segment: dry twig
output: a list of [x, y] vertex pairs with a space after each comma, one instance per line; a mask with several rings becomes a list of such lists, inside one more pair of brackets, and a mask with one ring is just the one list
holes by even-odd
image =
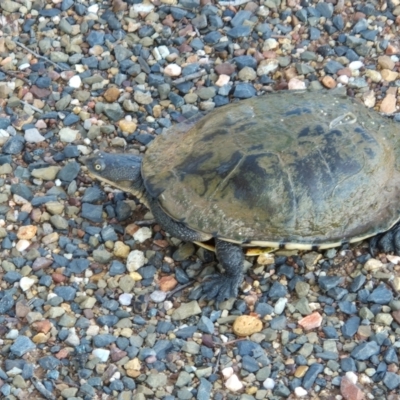
[[37, 53], [27, 47], [21, 43], [17, 41], [15, 41], [16, 44], [32, 54], [36, 57], [42, 59], [51, 64], [57, 68], [61, 70], [66, 70], [66, 69], [56, 63], [52, 61], [48, 58]]
[[33, 84], [27, 79], [23, 77], [22, 77], [17, 73], [13, 71], [2, 69], [4, 68], [0, 68], [0, 71], [10, 76], [14, 77], [23, 81], [30, 86]]
[[43, 113], [43, 111], [26, 102], [22, 100], [20, 100], [21, 103], [28, 106], [33, 110], [39, 113]]
[[56, 400], [56, 396], [55, 396], [48, 390], [46, 388], [36, 377], [31, 377], [31, 381], [34, 386], [42, 396], [43, 396], [48, 400]]
[[251, 1], [252, 0], [235, 0], [231, 1], [219, 1], [218, 4], [222, 6], [239, 6], [247, 3]]
[[203, 69], [199, 71], [181, 78], [177, 79], [171, 83], [175, 84], [173, 85], [177, 85], [200, 77], [208, 73], [207, 72], [205, 69]]

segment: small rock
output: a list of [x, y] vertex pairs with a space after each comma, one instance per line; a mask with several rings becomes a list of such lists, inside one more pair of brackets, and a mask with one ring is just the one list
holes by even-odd
[[143, 92], [139, 90], [136, 90], [134, 93], [134, 99], [137, 103], [145, 105], [150, 104], [152, 103], [153, 99], [150, 92]]
[[37, 231], [37, 226], [31, 225], [24, 225], [26, 226], [21, 226], [18, 230], [17, 235], [18, 239], [29, 240], [31, 239], [36, 235]]
[[201, 313], [202, 311], [197, 301], [190, 301], [192, 302], [182, 304], [175, 310], [174, 311], [171, 316], [173, 320], [182, 320]]
[[120, 95], [120, 91], [117, 87], [113, 86], [109, 88], [108, 88], [103, 95], [107, 102], [112, 103], [118, 100], [118, 99]]
[[32, 287], [35, 282], [35, 280], [31, 278], [27, 277], [22, 277], [19, 283], [20, 286], [23, 291], [27, 291], [28, 290]]
[[308, 391], [307, 391], [303, 388], [299, 386], [300, 387], [296, 387], [294, 391], [296, 397], [299, 398], [304, 397], [308, 395]]
[[176, 64], [168, 64], [164, 69], [164, 74], [170, 77], [176, 77], [180, 76], [182, 72], [182, 68], [178, 65]]
[[299, 325], [303, 327], [305, 330], [309, 330], [314, 329], [320, 327], [323, 317], [317, 312], [312, 313], [312, 314], [305, 317], [298, 321]]
[[95, 357], [99, 358], [101, 362], [105, 362], [108, 361], [110, 354], [110, 350], [104, 349], [97, 348], [99, 349], [93, 349], [92, 353]]
[[81, 88], [79, 87], [83, 84], [82, 83], [81, 79], [79, 75], [76, 75], [71, 78], [70, 79], [68, 83], [69, 86], [76, 89]]
[[131, 120], [124, 119], [118, 122], [119, 126], [122, 132], [129, 133], [131, 134], [135, 132], [137, 128], [137, 123]]
[[347, 400], [362, 400], [364, 399], [364, 395], [361, 389], [355, 384], [346, 376], [344, 376], [341, 381], [340, 388], [341, 393], [344, 399]]
[[146, 227], [142, 227], [133, 234], [133, 236], [134, 240], [140, 242], [138, 243], [142, 243], [148, 239], [152, 237], [152, 232], [150, 228]]
[[144, 252], [137, 250], [133, 250], [133, 251], [129, 253], [126, 266], [129, 272], [133, 272], [136, 271], [144, 265], [147, 261], [147, 260], [144, 256]]
[[247, 315], [237, 317], [232, 326], [233, 331], [237, 336], [244, 337], [249, 336], [253, 334], [261, 331], [263, 327], [262, 321], [256, 317]]
[[305, 82], [297, 78], [291, 78], [288, 83], [288, 89], [291, 90], [301, 90], [306, 89], [306, 87]]
[[337, 86], [336, 81], [329, 75], [327, 75], [323, 77], [321, 82], [325, 88], [332, 89], [336, 87]]
[[271, 378], [267, 378], [263, 383], [263, 387], [268, 390], [272, 390], [275, 386], [275, 381]]
[[38, 130], [39, 129], [33, 128], [26, 130], [24, 136], [25, 140], [29, 143], [39, 143], [45, 140], [44, 136], [42, 136]]
[[387, 114], [391, 114], [395, 112], [396, 112], [396, 96], [390, 93], [388, 93], [382, 101], [381, 105], [380, 106], [380, 112]]
[[79, 131], [66, 127], [61, 129], [60, 128], [59, 134], [60, 140], [67, 143], [70, 143], [78, 139], [79, 135]]
[[225, 383], [225, 387], [229, 390], [233, 392], [235, 392], [239, 391], [243, 388], [243, 384], [242, 383], [239, 379], [236, 374], [234, 374], [228, 378]]
[[398, 79], [398, 72], [387, 69], [383, 69], [380, 71], [382, 79], [388, 82], [393, 82]]
[[159, 286], [160, 290], [164, 292], [168, 292], [172, 290], [177, 286], [178, 282], [173, 276], [170, 276], [166, 275], [168, 276], [163, 276], [159, 281]]

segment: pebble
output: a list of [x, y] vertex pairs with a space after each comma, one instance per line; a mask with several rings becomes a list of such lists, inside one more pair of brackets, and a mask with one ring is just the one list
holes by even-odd
[[242, 382], [239, 379], [236, 374], [233, 374], [227, 379], [225, 383], [225, 387], [229, 390], [233, 392], [237, 392], [241, 390], [242, 390], [243, 386]]
[[322, 321], [322, 316], [317, 312], [312, 313], [312, 314], [305, 317], [298, 321], [299, 325], [303, 327], [305, 330], [309, 330], [317, 328], [321, 325]]
[[197, 301], [190, 301], [192, 302], [182, 304], [175, 310], [174, 311], [171, 316], [173, 320], [182, 320], [187, 318], [201, 313], [201, 309]]
[[236, 318], [234, 322], [232, 327], [233, 331], [237, 336], [241, 337], [245, 337], [261, 331], [263, 327], [262, 321], [255, 317], [248, 315], [243, 315]]
[[64, 142], [69, 143], [76, 141], [78, 137], [79, 133], [79, 131], [66, 127], [68, 128], [64, 128], [60, 129], [59, 134], [60, 140]]
[[176, 64], [168, 64], [164, 69], [164, 74], [170, 77], [176, 77], [180, 76], [182, 72], [182, 68], [178, 65]]
[[142, 267], [147, 261], [144, 255], [144, 253], [138, 250], [134, 250], [129, 253], [129, 254], [127, 258], [126, 267], [128, 271], [132, 272], [136, 271]]

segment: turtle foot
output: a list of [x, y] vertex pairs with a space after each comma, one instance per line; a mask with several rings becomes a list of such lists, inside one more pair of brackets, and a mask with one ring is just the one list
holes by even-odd
[[390, 253], [394, 252], [396, 255], [400, 255], [400, 224], [396, 224], [396, 225], [386, 232], [378, 235], [374, 237], [370, 240], [369, 249], [370, 247], [370, 253], [374, 256], [379, 252]]
[[214, 299], [217, 301], [223, 301], [233, 297], [237, 297], [238, 293], [238, 289], [244, 277], [241, 275], [234, 276], [225, 274], [216, 274], [208, 278], [202, 285], [203, 292], [208, 299]]

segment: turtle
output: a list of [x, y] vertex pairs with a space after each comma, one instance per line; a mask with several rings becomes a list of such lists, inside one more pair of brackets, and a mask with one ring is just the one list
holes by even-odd
[[144, 155], [99, 152], [88, 157], [86, 164], [89, 174], [100, 180], [135, 196], [148, 207], [161, 227], [171, 235], [184, 241], [205, 242], [214, 238], [216, 255], [225, 272], [205, 280], [202, 287], [206, 297], [219, 301], [236, 296], [243, 279], [244, 247], [267, 247], [316, 251], [336, 247], [374, 237], [370, 243], [370, 250], [400, 253], [400, 203], [400, 145], [398, 125], [393, 120], [365, 107], [361, 102], [342, 93], [298, 91], [281, 91], [231, 103], [203, 115], [197, 115], [170, 128], [152, 141]]

